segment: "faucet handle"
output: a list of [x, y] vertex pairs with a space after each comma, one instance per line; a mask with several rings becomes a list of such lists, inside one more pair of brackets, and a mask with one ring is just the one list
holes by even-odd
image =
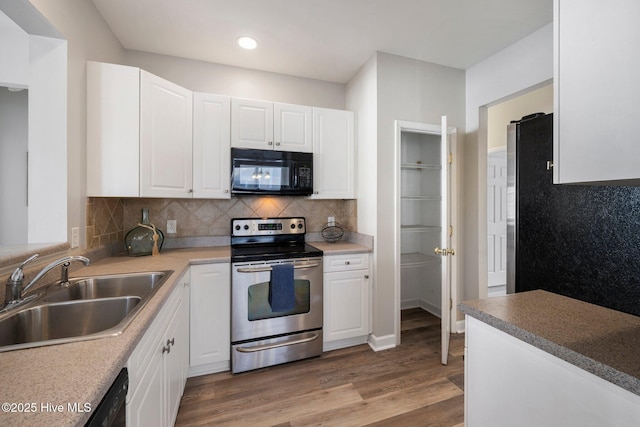
[[22, 282], [24, 278], [24, 274], [23, 269], [25, 265], [39, 257], [39, 254], [34, 254], [19, 265], [14, 271], [11, 275], [8, 281], [16, 283], [17, 282], [21, 283]]

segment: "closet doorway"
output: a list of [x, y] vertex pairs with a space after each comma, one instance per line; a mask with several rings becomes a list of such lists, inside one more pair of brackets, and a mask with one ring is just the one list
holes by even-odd
[[455, 224], [455, 151], [456, 129], [447, 125], [443, 116], [441, 125], [396, 121], [396, 180], [396, 285], [397, 313], [396, 330], [397, 344], [400, 344], [400, 313], [401, 309], [420, 308], [441, 318], [442, 340], [442, 363], [446, 365], [451, 327], [455, 323], [456, 270], [455, 265], [456, 261], [455, 252], [457, 235]]

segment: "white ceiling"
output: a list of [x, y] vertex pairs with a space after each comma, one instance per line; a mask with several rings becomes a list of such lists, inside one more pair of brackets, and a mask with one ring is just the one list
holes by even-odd
[[[375, 51], [379, 51], [461, 69], [466, 69], [551, 22], [553, 0], [179, 0], [91, 0], [124, 47], [124, 48], [342, 83], [346, 83]], [[259, 46], [255, 51], [243, 51], [234, 42], [239, 35], [250, 35], [258, 40]]]

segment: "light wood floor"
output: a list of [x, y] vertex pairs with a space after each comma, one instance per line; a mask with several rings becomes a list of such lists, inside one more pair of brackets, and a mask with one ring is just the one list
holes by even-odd
[[440, 364], [440, 320], [420, 309], [402, 311], [402, 344], [396, 348], [375, 353], [366, 345], [328, 352], [319, 357], [234, 375], [227, 372], [188, 379], [175, 426], [275, 426], [279, 427], [314, 426], [463, 426], [463, 361], [464, 335], [452, 335], [449, 360], [447, 367]]

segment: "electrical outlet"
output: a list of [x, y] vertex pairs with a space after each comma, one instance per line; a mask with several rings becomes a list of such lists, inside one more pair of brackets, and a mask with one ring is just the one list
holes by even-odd
[[79, 227], [72, 227], [71, 232], [71, 248], [75, 248], [79, 247], [79, 238], [80, 240], [79, 233]]
[[177, 220], [167, 220], [167, 227], [166, 227], [168, 235], [169, 234], [176, 234], [177, 232]]

